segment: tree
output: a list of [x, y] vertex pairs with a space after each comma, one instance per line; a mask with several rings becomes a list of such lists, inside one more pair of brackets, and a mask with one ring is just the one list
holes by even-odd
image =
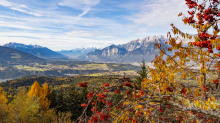
[[[106, 102], [104, 108], [93, 110], [94, 114], [90, 118], [86, 117], [86, 112], [85, 112], [79, 117], [79, 121], [84, 122], [120, 122], [178, 122], [176, 123], [185, 122], [220, 122], [220, 106], [217, 102], [217, 97], [219, 93], [219, 76], [218, 78], [220, 67], [219, 63], [220, 51], [220, 37], [218, 37], [219, 30], [218, 27], [220, 12], [218, 8], [220, 1], [216, 0], [204, 0], [200, 3], [195, 0], [185, 0], [190, 11], [188, 11], [189, 17], [184, 16], [181, 12], [178, 16], [183, 16], [183, 22], [196, 29], [198, 34], [194, 36], [181, 31], [172, 24], [173, 37], [169, 31], [167, 35], [168, 41], [164, 42], [170, 46], [166, 47], [155, 43], [155, 47], [160, 50], [160, 56], [156, 55], [154, 60], [152, 61], [154, 64], [154, 68], [149, 68], [150, 72], [150, 78], [144, 78], [141, 83], [141, 88], [136, 88], [134, 84], [126, 78], [119, 82], [115, 82], [110, 85], [107, 83], [104, 85], [88, 98], [87, 103], [82, 104], [86, 111], [89, 104], [93, 103], [92, 98], [97, 97], [101, 101]], [[113, 102], [108, 102], [113, 95], [119, 93], [123, 93], [124, 97], [117, 105], [109, 105]], [[179, 37], [175, 35], [178, 35], [185, 39], [193, 39], [193, 42], [189, 42], [187, 46], [184, 46], [182, 41], [178, 42]], [[79, 87], [88, 87], [88, 83], [80, 83]], [[120, 109], [120, 112], [114, 112], [114, 109]], [[171, 51], [175, 55], [169, 55]], [[121, 91], [122, 87], [124, 91]]]
[[2, 121], [6, 121], [7, 119], [7, 115], [6, 117], [7, 113], [6, 115], [7, 105], [6, 104], [8, 100], [7, 100], [5, 96], [5, 92], [3, 90], [1, 86], [0, 89], [0, 120]]
[[51, 103], [49, 108], [52, 109], [52, 108], [56, 108], [57, 106], [57, 93], [55, 89], [53, 87], [51, 91], [52, 92], [48, 95], [48, 99], [49, 99]]
[[33, 97], [37, 97], [41, 107], [43, 111], [47, 111], [48, 110], [50, 105], [50, 101], [48, 100], [48, 96], [50, 93], [49, 87], [48, 87], [47, 83], [45, 83], [43, 84], [43, 88], [41, 88], [39, 83], [38, 82], [34, 82], [34, 83], [31, 87], [30, 91], [28, 93], [29, 96]]
[[[89, 93], [88, 92], [86, 88], [81, 90], [82, 91], [78, 91], [75, 86], [70, 86], [68, 91], [67, 92], [66, 99], [66, 103], [67, 111], [70, 111], [71, 113], [71, 119], [73, 120], [77, 120], [77, 119], [82, 113], [84, 108], [80, 106], [82, 105], [81, 104], [85, 102], [86, 98], [85, 100], [85, 96]], [[88, 115], [91, 115], [91, 111], [90, 112], [89, 110]], [[91, 109], [91, 106], [90, 106], [87, 108]]]
[[40, 103], [42, 108], [44, 111], [48, 111], [51, 103], [49, 99], [48, 98], [48, 97], [50, 94], [51, 93], [49, 87], [47, 83], [44, 83], [43, 86], [42, 91], [42, 95], [40, 99]]
[[5, 92], [3, 90], [1, 86], [0, 89], [0, 104], [6, 104], [7, 102], [7, 100], [5, 96]]
[[66, 109], [66, 102], [65, 97], [64, 90], [61, 86], [59, 89], [59, 92], [57, 96], [57, 108], [56, 109], [57, 113], [60, 112], [68, 111]]
[[41, 88], [39, 83], [35, 81], [33, 85], [32, 84], [31, 89], [28, 93], [28, 95], [33, 96], [40, 97], [42, 94], [42, 88]]
[[141, 86], [141, 83], [144, 78], [148, 78], [148, 76], [147, 76], [149, 72], [146, 68], [145, 62], [144, 58], [141, 65], [141, 70], [137, 72], [139, 75], [136, 79], [136, 82], [138, 86]]

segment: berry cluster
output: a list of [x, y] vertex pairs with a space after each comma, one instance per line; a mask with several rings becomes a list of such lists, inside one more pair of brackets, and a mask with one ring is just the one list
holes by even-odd
[[170, 92], [173, 92], [173, 88], [169, 87], [165, 87], [166, 90]]
[[212, 0], [212, 4], [219, 3], [219, 0]]
[[197, 6], [198, 6], [197, 3], [191, 0], [185, 0], [187, 5], [188, 5], [188, 7], [189, 9], [194, 8]]
[[210, 36], [211, 38], [211, 35], [205, 32], [201, 32], [200, 31], [199, 36], [202, 40], [207, 40]]
[[195, 16], [191, 16], [193, 17], [186, 18], [186, 22], [189, 23], [195, 23], [196, 21], [192, 18]]
[[213, 10], [212, 12], [211, 8], [209, 8], [205, 10], [204, 10], [203, 14], [204, 12], [203, 16], [206, 21], [211, 22], [214, 20], [215, 20], [214, 15], [211, 14], [213, 14]]
[[184, 88], [182, 88], [180, 93], [182, 94], [186, 94], [187, 90], [187, 89], [183, 87]]
[[211, 41], [207, 39], [215, 39], [216, 37], [217, 36], [212, 36], [209, 34], [205, 32], [201, 32], [200, 34], [199, 32], [199, 37], [204, 41], [193, 42], [193, 45], [201, 48], [208, 48], [208, 51], [211, 53], [213, 53], [212, 46], [211, 42], [209, 42]]
[[211, 54], [212, 52], [213, 54], [212, 45], [208, 39], [207, 41], [203, 41], [193, 42], [193, 45], [201, 48], [208, 48], [208, 50]]
[[219, 82], [219, 80], [213, 80], [212, 79], [213, 83], [218, 84]]
[[97, 111], [94, 112], [96, 112], [94, 116], [93, 114], [92, 118], [91, 116], [88, 122], [89, 123], [102, 122], [108, 121], [107, 120], [110, 116], [110, 115], [105, 113], [101, 113]]

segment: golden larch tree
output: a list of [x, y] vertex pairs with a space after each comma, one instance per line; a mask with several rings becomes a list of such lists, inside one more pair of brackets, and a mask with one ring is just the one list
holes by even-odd
[[43, 88], [41, 88], [39, 83], [38, 82], [34, 82], [34, 83], [31, 87], [31, 89], [28, 93], [29, 96], [35, 96], [37, 97], [41, 107], [44, 111], [48, 111], [50, 105], [50, 101], [48, 99], [48, 97], [47, 97], [50, 92], [49, 88], [47, 83], [45, 83], [43, 84]]

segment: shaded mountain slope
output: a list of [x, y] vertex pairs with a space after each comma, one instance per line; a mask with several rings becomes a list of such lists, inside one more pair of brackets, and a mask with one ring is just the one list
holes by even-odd
[[5, 66], [13, 64], [27, 64], [31, 63], [36, 62], [38, 63], [45, 62], [45, 60], [41, 58], [39, 58], [31, 54], [27, 53], [14, 49], [6, 47], [4, 47], [0, 46], [0, 58], [1, 58], [0, 60], [1, 66]]
[[37, 45], [28, 45], [17, 43], [12, 42], [4, 45], [2, 46], [7, 47], [19, 50], [24, 52], [29, 53], [38, 57], [48, 59], [67, 59], [64, 55], [60, 54], [45, 47], [44, 47]]

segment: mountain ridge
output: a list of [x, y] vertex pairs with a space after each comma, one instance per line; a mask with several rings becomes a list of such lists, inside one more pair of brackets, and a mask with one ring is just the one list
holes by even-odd
[[169, 46], [165, 44], [165, 41], [168, 40], [165, 36], [161, 35], [157, 35], [159, 36], [148, 36], [144, 38], [142, 38], [136, 39], [124, 44], [116, 45], [111, 45], [102, 49], [93, 51], [94, 52], [87, 53], [87, 55], [82, 55], [78, 57], [79, 59], [83, 60], [87, 60], [97, 62], [111, 62], [128, 63], [141, 62], [144, 58], [146, 62], [150, 62], [158, 53], [158, 48], [157, 50], [153, 43], [159, 43], [163, 45], [164, 46]]
[[48, 47], [43, 47], [39, 45], [27, 45], [19, 43], [11, 42], [7, 44], [2, 45], [4, 46], [2, 47], [8, 47], [13, 49], [20, 50], [20, 51], [28, 53], [36, 56], [41, 58], [48, 59], [68, 59], [63, 55], [58, 53], [47, 48]]
[[1, 59], [0, 60], [1, 66], [5, 66], [17, 64], [27, 64], [31, 63], [36, 62], [36, 63], [45, 62], [46, 60], [33, 55], [25, 52], [22, 52], [22, 51], [11, 48], [0, 46], [0, 55]]

